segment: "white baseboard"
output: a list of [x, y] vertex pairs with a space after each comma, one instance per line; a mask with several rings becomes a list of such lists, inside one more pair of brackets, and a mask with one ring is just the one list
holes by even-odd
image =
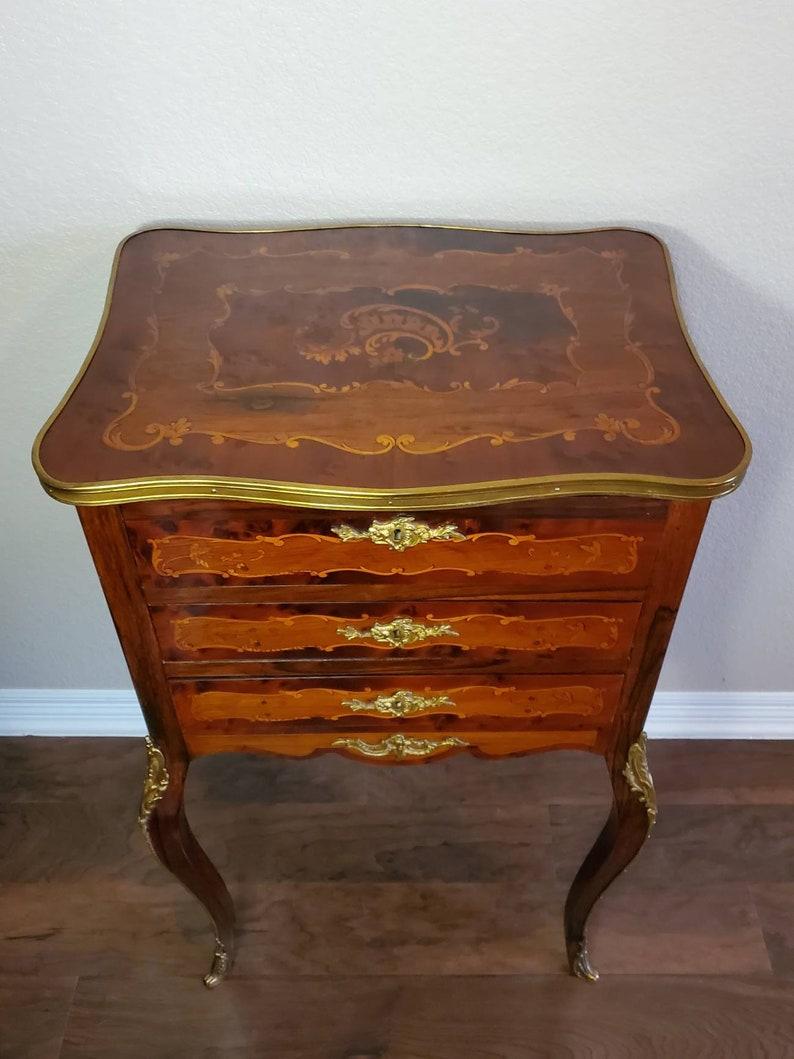
[[663, 739], [794, 739], [794, 692], [657, 692], [653, 700], [646, 727], [649, 737]]
[[130, 736], [141, 737], [147, 733], [136, 695], [130, 690], [18, 689], [0, 689], [0, 736], [34, 735], [39, 736]]
[[[794, 692], [656, 692], [646, 728], [650, 738], [705, 739], [794, 739]], [[145, 728], [136, 697], [130, 690], [0, 689], [0, 736], [144, 736]]]

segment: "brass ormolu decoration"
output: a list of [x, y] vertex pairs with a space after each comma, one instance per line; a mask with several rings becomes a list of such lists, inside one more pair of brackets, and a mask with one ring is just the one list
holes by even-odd
[[148, 735], [145, 739], [147, 755], [147, 772], [144, 783], [144, 787], [139, 810], [138, 821], [148, 841], [151, 843], [148, 826], [150, 817], [155, 807], [167, 789], [169, 782], [169, 777], [163, 754]]
[[231, 961], [228, 953], [222, 941], [216, 936], [214, 953], [210, 971], [204, 976], [203, 981], [207, 988], [214, 988], [222, 982], [231, 966]]
[[337, 629], [337, 633], [348, 640], [370, 639], [397, 648], [404, 647], [423, 642], [428, 639], [447, 636], [458, 637], [459, 633], [448, 624], [440, 623], [432, 626], [416, 622], [407, 617], [400, 617], [386, 623], [377, 622], [368, 628], [358, 629], [353, 626], [343, 626]]
[[467, 741], [451, 736], [440, 739], [423, 739], [405, 736], [398, 733], [374, 743], [356, 738], [343, 738], [333, 741], [332, 746], [356, 752], [366, 757], [377, 758], [391, 757], [397, 760], [428, 757], [444, 750], [468, 746]]
[[388, 716], [399, 717], [436, 710], [443, 707], [455, 709], [455, 702], [446, 695], [441, 695], [426, 697], [408, 690], [402, 689], [391, 694], [379, 696], [370, 701], [357, 699], [344, 700], [341, 705], [355, 712], [372, 712]]
[[399, 516], [388, 521], [374, 520], [366, 531], [362, 531], [343, 523], [332, 527], [332, 531], [343, 541], [368, 540], [375, 544], [384, 545], [398, 552], [432, 541], [461, 541], [465, 539], [454, 524], [449, 523], [436, 527], [431, 527], [427, 523], [418, 521], [412, 516]]
[[587, 942], [584, 937], [578, 944], [576, 951], [571, 963], [571, 971], [574, 976], [590, 981], [597, 981], [599, 978], [599, 973], [591, 965], [587, 946]]
[[643, 731], [638, 740], [628, 749], [627, 760], [623, 773], [631, 790], [636, 794], [640, 802], [646, 806], [648, 822], [647, 834], [651, 833], [657, 817], [657, 801], [652, 776], [649, 769], [647, 759], [647, 736]]

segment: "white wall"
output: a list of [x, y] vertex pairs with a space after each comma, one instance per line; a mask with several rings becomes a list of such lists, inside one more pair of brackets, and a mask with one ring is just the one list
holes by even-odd
[[686, 315], [699, 350], [754, 440], [755, 458], [743, 489], [715, 505], [662, 680], [667, 690], [793, 690], [792, 528], [794, 524], [794, 377], [791, 342], [794, 331], [794, 136], [794, 5], [788, 0], [492, 0], [290, 0], [182, 0], [5, 0], [0, 37], [3, 116], [0, 146], [0, 302], [3, 495], [0, 687], [126, 687], [128, 679], [73, 511], [45, 498], [28, 463], [31, 439], [80, 364], [99, 317], [113, 250], [122, 235], [141, 225], [171, 221], [262, 226], [320, 221], [407, 219], [514, 227], [633, 225], [657, 231], [671, 246]]

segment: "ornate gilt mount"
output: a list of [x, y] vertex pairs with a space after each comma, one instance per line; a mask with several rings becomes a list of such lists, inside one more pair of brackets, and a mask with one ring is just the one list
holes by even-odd
[[169, 777], [163, 754], [147, 735], [145, 741], [147, 756], [147, 772], [144, 783], [144, 787], [139, 810], [138, 821], [148, 841], [150, 840], [148, 827], [151, 814], [168, 787]]
[[349, 750], [371, 758], [384, 758], [391, 757], [398, 761], [408, 758], [424, 758], [448, 749], [468, 746], [467, 741], [451, 736], [440, 739], [422, 739], [395, 734], [374, 743], [356, 738], [343, 738], [335, 740], [332, 744], [333, 747]]
[[652, 776], [649, 769], [647, 759], [647, 735], [643, 732], [637, 741], [629, 748], [623, 774], [632, 792], [636, 794], [641, 804], [645, 805], [648, 818], [647, 834], [651, 833], [657, 817], [657, 801]]
[[231, 961], [230, 956], [221, 940], [216, 936], [214, 953], [210, 971], [203, 978], [204, 983], [207, 988], [214, 988], [221, 983], [226, 976], [231, 966]]
[[441, 695], [426, 697], [408, 690], [399, 690], [390, 695], [383, 695], [369, 701], [357, 699], [344, 700], [342, 705], [354, 712], [376, 713], [387, 716], [398, 717], [427, 712], [443, 707], [455, 709], [455, 703], [447, 695]]
[[344, 541], [368, 540], [375, 544], [384, 545], [396, 551], [401, 552], [418, 545], [432, 541], [461, 541], [465, 539], [454, 524], [448, 523], [433, 528], [424, 522], [418, 521], [412, 516], [399, 516], [388, 521], [374, 520], [366, 531], [362, 531], [343, 523], [332, 527], [332, 532]]
[[583, 938], [576, 947], [571, 963], [571, 973], [575, 976], [590, 981], [597, 981], [599, 978], [599, 973], [591, 966], [586, 938]]
[[344, 626], [337, 629], [338, 634], [349, 640], [367, 639], [397, 648], [409, 646], [429, 639], [441, 637], [458, 637], [459, 633], [447, 623], [430, 625], [415, 622], [407, 617], [399, 617], [387, 623], [375, 623], [368, 628], [358, 629], [353, 626]]

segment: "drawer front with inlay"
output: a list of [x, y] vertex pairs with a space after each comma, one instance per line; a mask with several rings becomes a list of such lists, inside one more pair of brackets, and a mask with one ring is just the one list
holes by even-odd
[[494, 676], [404, 677], [399, 682], [379, 679], [297, 680], [229, 680], [173, 681], [172, 692], [184, 729], [208, 728], [220, 731], [277, 731], [309, 726], [339, 730], [391, 727], [409, 720], [414, 728], [425, 731], [452, 731], [461, 724], [494, 729], [548, 728], [599, 729], [608, 725], [615, 713], [622, 681], [621, 675]]
[[395, 665], [408, 667], [424, 658], [454, 668], [497, 664], [518, 667], [540, 664], [546, 669], [614, 669], [623, 666], [628, 655], [640, 607], [632, 603], [571, 603], [474, 601], [397, 604], [277, 605], [248, 604], [151, 608], [165, 659], [175, 661], [251, 663], [286, 662], [314, 663], [326, 669], [329, 662], [347, 664], [354, 660], [378, 670]]
[[451, 517], [448, 512], [415, 516], [308, 515], [300, 517], [255, 507], [214, 508], [182, 506], [170, 514], [157, 510], [149, 515], [135, 507], [127, 508], [127, 525], [144, 580], [161, 588], [216, 585], [238, 586], [283, 583], [332, 585], [412, 580], [416, 585], [481, 581], [490, 585], [509, 582], [544, 591], [642, 587], [647, 583], [663, 525], [660, 505], [632, 508], [626, 517], [548, 517], [538, 505], [525, 514], [484, 509], [475, 515]]

